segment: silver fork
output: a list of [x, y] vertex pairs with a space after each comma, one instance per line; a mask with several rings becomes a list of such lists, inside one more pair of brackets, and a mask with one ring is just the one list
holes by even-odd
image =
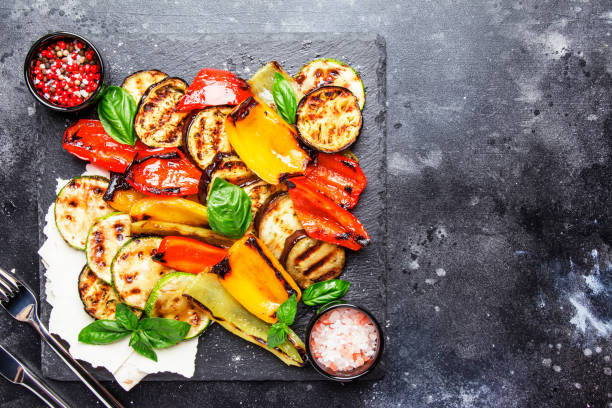
[[23, 322], [27, 323], [34, 328], [41, 337], [68, 366], [75, 374], [104, 405], [108, 408], [124, 408], [122, 404], [78, 362], [68, 352], [54, 336], [53, 337], [39, 319], [38, 312], [38, 305], [37, 300], [33, 292], [22, 280], [17, 278], [0, 268], [0, 303], [9, 314], [17, 320]]

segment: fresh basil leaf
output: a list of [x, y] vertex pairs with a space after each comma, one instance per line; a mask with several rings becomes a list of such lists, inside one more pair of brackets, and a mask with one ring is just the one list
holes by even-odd
[[237, 239], [243, 236], [250, 224], [252, 219], [251, 206], [251, 201], [249, 197], [243, 189], [228, 182], [217, 176], [213, 181], [207, 201], [207, 210], [210, 227], [216, 232], [231, 238]]
[[138, 317], [125, 305], [121, 303], [116, 304], [115, 318], [116, 322], [124, 328], [131, 331], [136, 330], [138, 326]]
[[152, 346], [158, 349], [170, 347], [182, 341], [190, 330], [191, 325], [188, 323], [172, 319], [158, 318], [145, 318], [140, 322], [139, 329], [146, 337]]
[[276, 323], [272, 325], [267, 334], [267, 346], [270, 348], [274, 348], [282, 344], [286, 340], [287, 336], [288, 327], [283, 323]]
[[105, 130], [112, 138], [121, 143], [134, 146], [136, 139], [133, 123], [137, 108], [136, 104], [132, 96], [128, 92], [117, 86], [110, 86], [105, 91], [100, 101], [97, 108], [99, 118]]
[[339, 279], [333, 279], [327, 281], [319, 282], [312, 285], [305, 289], [302, 295], [302, 299], [303, 303], [309, 306], [320, 306], [340, 298], [346, 294], [350, 286], [350, 282]]
[[131, 331], [127, 330], [115, 321], [109, 320], [98, 320], [93, 322], [81, 330], [78, 337], [78, 340], [83, 343], [100, 345], [114, 342], [129, 335]]
[[276, 316], [279, 322], [285, 324], [289, 326], [293, 324], [295, 316], [297, 309], [297, 299], [295, 294], [293, 294], [284, 302], [279, 306], [276, 312]]
[[277, 110], [284, 120], [290, 124], [294, 124], [297, 108], [297, 101], [295, 95], [291, 86], [284, 76], [277, 72], [274, 74], [273, 91], [273, 97]]
[[325, 304], [322, 306], [317, 310], [317, 314], [319, 314], [325, 309], [328, 307], [335, 305], [345, 303], [341, 300], [335, 300]]
[[141, 330], [136, 330], [138, 331], [134, 331], [130, 339], [129, 345], [137, 352], [145, 357], [157, 362], [157, 356], [151, 344], [148, 339]]

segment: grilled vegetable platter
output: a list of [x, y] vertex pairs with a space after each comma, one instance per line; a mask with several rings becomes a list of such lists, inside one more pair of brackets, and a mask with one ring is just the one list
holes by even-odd
[[102, 346], [129, 336], [132, 349], [155, 361], [155, 351], [201, 335], [214, 323], [271, 353], [287, 365], [299, 367], [306, 365], [305, 342], [291, 329], [299, 302], [315, 309], [342, 298], [351, 284], [341, 278], [346, 259], [371, 242], [365, 227], [351, 212], [368, 182], [356, 156], [348, 148], [357, 141], [363, 124], [362, 111], [367, 96], [358, 72], [340, 60], [325, 58], [307, 62], [293, 77], [274, 60], [263, 66], [247, 81], [226, 70], [202, 68], [191, 83], [154, 68], [133, 73], [118, 86], [106, 86], [97, 105], [97, 119], [78, 119], [63, 134], [64, 150], [107, 171], [110, 176], [75, 176], [57, 194], [54, 212], [56, 226], [67, 245], [85, 252], [87, 261], [75, 285], [92, 322], [79, 333], [79, 341]]

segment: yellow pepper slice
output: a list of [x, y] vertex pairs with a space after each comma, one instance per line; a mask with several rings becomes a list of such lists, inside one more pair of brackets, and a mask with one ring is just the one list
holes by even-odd
[[296, 130], [285, 122], [274, 109], [256, 97], [249, 97], [228, 114], [225, 121], [225, 129], [232, 147], [249, 168], [262, 179], [271, 184], [278, 184], [280, 176], [289, 173], [298, 173], [304, 171], [310, 159], [306, 152], [301, 148], [297, 140]]
[[296, 294], [298, 301], [301, 296], [300, 289], [293, 279], [284, 269], [268, 248], [252, 234], [248, 234], [231, 246], [225, 259], [213, 267], [212, 272], [216, 274], [224, 288], [246, 309], [255, 316], [264, 321], [270, 323], [277, 323], [276, 311], [280, 305], [289, 298], [292, 294]]
[[130, 215], [132, 222], [136, 222], [150, 219], [194, 226], [204, 226], [208, 225], [207, 211], [206, 207], [193, 201], [181, 198], [169, 197], [149, 197], [138, 201], [134, 204], [130, 210]]

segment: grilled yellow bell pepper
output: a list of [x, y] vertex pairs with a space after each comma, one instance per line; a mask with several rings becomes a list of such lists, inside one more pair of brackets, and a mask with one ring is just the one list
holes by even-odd
[[275, 110], [256, 97], [249, 97], [228, 114], [225, 121], [225, 129], [232, 147], [248, 167], [263, 180], [271, 184], [278, 184], [280, 176], [287, 173], [294, 173], [304, 171], [310, 159], [306, 152], [299, 145], [295, 128], [284, 121]]
[[250, 313], [228, 293], [220, 283], [215, 274], [203, 272], [196, 276], [191, 285], [182, 295], [193, 300], [207, 315], [211, 319], [215, 321], [224, 328], [234, 334], [274, 354], [287, 365], [301, 367], [305, 365], [305, 346], [302, 340], [290, 328], [286, 341], [274, 348], [267, 347], [267, 335], [270, 329], [271, 325], [257, 318]]
[[114, 209], [121, 212], [129, 213], [132, 207], [136, 202], [141, 200], [147, 197], [146, 195], [131, 188], [127, 190], [116, 190], [111, 201], [106, 202]]
[[149, 197], [138, 201], [134, 204], [130, 210], [130, 215], [132, 222], [136, 222], [150, 219], [194, 226], [204, 226], [208, 225], [207, 211], [206, 207], [193, 201], [181, 198], [169, 197]]
[[212, 272], [216, 274], [224, 288], [246, 309], [261, 320], [270, 323], [277, 323], [276, 311], [280, 305], [289, 298], [292, 294], [296, 294], [298, 301], [301, 296], [300, 289], [293, 279], [284, 269], [268, 248], [252, 234], [248, 234], [231, 246], [225, 259], [213, 267]]

